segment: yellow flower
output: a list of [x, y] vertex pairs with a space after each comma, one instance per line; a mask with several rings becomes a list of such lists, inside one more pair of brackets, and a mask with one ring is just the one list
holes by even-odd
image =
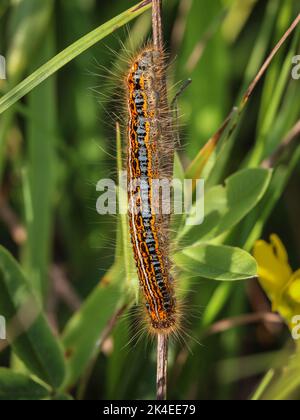
[[286, 249], [277, 235], [271, 235], [270, 239], [270, 243], [260, 240], [256, 242], [253, 253], [259, 267], [258, 274], [262, 286], [272, 303], [272, 310], [279, 313], [286, 321], [291, 328], [292, 324], [292, 318], [296, 315], [300, 315], [300, 270], [293, 272], [289, 264], [288, 255]]

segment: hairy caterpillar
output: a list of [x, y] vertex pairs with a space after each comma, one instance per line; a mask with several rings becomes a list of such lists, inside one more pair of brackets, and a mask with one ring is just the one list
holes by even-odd
[[170, 113], [168, 109], [166, 98], [166, 90], [164, 82], [165, 58], [163, 52], [149, 44], [134, 60], [126, 79], [127, 103], [129, 117], [127, 130], [128, 138], [127, 163], [127, 171], [130, 235], [140, 284], [144, 297], [150, 324], [150, 329], [152, 333], [168, 334], [178, 329], [178, 312], [170, 261], [169, 256], [169, 238], [165, 231], [170, 220], [159, 211], [156, 215], [153, 206], [153, 184], [154, 180], [170, 177], [170, 160], [172, 160], [172, 135], [170, 131]]

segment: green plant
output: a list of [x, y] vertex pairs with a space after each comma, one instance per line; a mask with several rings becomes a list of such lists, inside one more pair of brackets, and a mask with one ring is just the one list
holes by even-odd
[[[111, 48], [118, 48], [112, 34], [137, 17], [130, 40], [138, 46], [148, 34], [151, 4], [136, 5], [122, 13], [123, 1], [104, 6], [103, 24], [91, 31], [92, 18], [98, 6], [92, 2], [85, 7], [79, 0], [72, 10], [65, 1], [55, 10], [53, 1], [23, 0], [16, 5], [0, 7], [0, 20], [10, 23], [2, 27], [10, 34], [0, 47], [7, 50], [8, 82], [0, 84], [0, 164], [2, 216], [0, 258], [0, 314], [6, 316], [10, 346], [4, 353], [5, 367], [0, 369], [0, 399], [21, 399], [116, 398], [154, 398], [154, 362], [150, 348], [146, 365], [143, 344], [139, 343], [131, 350], [133, 309], [137, 295], [137, 281], [129, 247], [126, 217], [121, 217], [116, 221], [106, 218], [101, 226], [94, 210], [95, 188], [84, 185], [106, 176], [116, 164], [113, 159], [107, 162], [115, 135], [102, 124], [106, 112], [113, 113], [109, 105], [103, 110], [98, 107], [95, 99], [86, 93], [86, 86], [95, 80], [85, 71], [91, 64], [91, 46], [97, 46], [93, 53], [103, 66], [110, 66], [110, 59], [103, 54], [104, 48], [97, 43], [105, 37]], [[262, 69], [267, 53], [283, 35], [299, 11], [293, 1], [282, 2], [271, 0], [261, 7], [264, 17], [251, 22], [250, 18], [255, 2], [239, 16], [239, 2], [197, 0], [193, 2], [165, 2], [166, 16], [177, 16], [177, 24], [166, 29], [173, 32], [171, 39], [172, 53], [178, 53], [178, 59], [170, 71], [173, 81], [192, 77], [193, 85], [179, 99], [183, 113], [184, 131], [191, 140], [185, 151], [176, 153], [174, 176], [179, 179], [204, 177], [206, 183], [204, 224], [186, 227], [184, 217], [173, 220], [176, 231], [174, 261], [178, 270], [178, 283], [190, 308], [203, 308], [201, 317], [190, 317], [189, 335], [203, 341], [215, 322], [223, 318], [233, 319], [248, 311], [244, 284], [253, 284], [257, 275], [256, 262], [250, 254], [255, 240], [261, 236], [291, 177], [299, 168], [300, 150], [298, 144], [299, 96], [300, 84], [290, 78], [291, 60], [299, 48], [299, 16], [285, 43], [277, 48]], [[233, 328], [220, 340], [218, 336], [208, 337], [211, 352], [203, 351], [193, 339], [187, 339], [187, 347], [193, 347], [194, 355], [178, 342], [173, 344], [170, 357], [170, 383], [169, 396], [175, 398], [225, 398], [234, 395], [232, 381], [246, 378], [230, 379], [230, 369], [220, 369], [222, 377], [210, 374], [210, 367], [228, 357], [239, 363], [244, 333]], [[299, 388], [299, 364], [296, 358], [283, 357], [273, 368], [273, 355], [262, 360], [255, 353], [249, 361], [249, 376], [273, 369], [258, 388], [253, 398], [290, 398]], [[59, 40], [54, 18], [56, 12], [67, 18], [63, 40]], [[54, 304], [57, 338], [49, 326], [49, 295]], [[60, 260], [67, 265], [72, 284], [83, 303], [79, 309]], [[122, 168], [122, 142], [117, 128], [117, 167]], [[274, 371], [288, 364], [288, 374], [274, 382]], [[116, 230], [116, 242], [112, 257], [110, 248], [112, 228]], [[218, 129], [233, 102], [237, 105], [219, 131]], [[22, 222], [4, 216], [11, 213], [12, 205]], [[54, 273], [60, 272], [58, 281], [67, 291], [58, 288]], [[230, 90], [230, 83], [241, 86], [240, 91]], [[185, 22], [187, 30], [182, 34], [180, 23]], [[29, 28], [36, 27], [34, 40]], [[95, 383], [96, 395], [88, 386]], [[103, 81], [100, 90], [108, 88]], [[214, 130], [218, 132], [207, 142]], [[250, 57], [246, 56], [254, 44]], [[58, 296], [63, 302], [59, 307]]]

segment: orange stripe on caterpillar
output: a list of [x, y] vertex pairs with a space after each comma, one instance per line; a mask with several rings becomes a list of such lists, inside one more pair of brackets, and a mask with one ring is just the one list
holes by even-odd
[[164, 170], [161, 164], [163, 149], [165, 153], [164, 159], [169, 159], [164, 146], [167, 139], [166, 128], [170, 120], [168, 112], [162, 104], [166, 102], [162, 96], [167, 94], [163, 88], [162, 76], [164, 63], [163, 53], [150, 46], [144, 49], [133, 62], [126, 80], [128, 113], [129, 111], [127, 167], [130, 234], [141, 288], [144, 296], [150, 321], [150, 331], [157, 333], [163, 333], [167, 334], [177, 329], [178, 313], [174, 290], [174, 282], [170, 272], [171, 264], [168, 255], [169, 250], [168, 237], [163, 234], [162, 225], [166, 219], [160, 214], [156, 214], [152, 206], [153, 180], [162, 177]]

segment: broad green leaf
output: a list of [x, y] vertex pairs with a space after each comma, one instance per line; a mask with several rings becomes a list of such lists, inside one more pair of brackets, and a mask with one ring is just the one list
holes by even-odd
[[257, 274], [257, 265], [255, 259], [245, 251], [240, 249], [226, 246], [205, 244], [199, 244], [194, 246], [185, 248], [183, 251], [175, 255], [174, 259], [175, 265], [184, 271], [188, 272], [191, 276], [223, 281], [233, 281], [251, 278], [255, 277]]
[[36, 297], [19, 266], [12, 256], [0, 245], [0, 313], [6, 318], [7, 326], [7, 334], [8, 340], [17, 356], [20, 358], [29, 370], [54, 388], [58, 388], [63, 382], [65, 373], [65, 369], [62, 351], [58, 342], [52, 333]]
[[[82, 307], [71, 319], [66, 326], [63, 336], [63, 343], [65, 347], [65, 351], [67, 362], [67, 372], [66, 387], [74, 384], [79, 378], [93, 356], [97, 350], [97, 345], [101, 337], [101, 334], [116, 311], [120, 302], [120, 286], [124, 280], [124, 275], [122, 278], [122, 271], [119, 267], [114, 270], [114, 283], [105, 286], [101, 285], [96, 288], [85, 302]], [[116, 279], [119, 285], [115, 283]]]
[[87, 34], [61, 52], [46, 63], [15, 87], [0, 99], [0, 114], [9, 108], [33, 89], [68, 63], [101, 40], [122, 26], [126, 24], [150, 8], [152, 4], [142, 2], [120, 14], [102, 25], [98, 28]]
[[179, 239], [181, 239], [185, 245], [190, 245], [201, 240], [205, 242], [222, 234], [228, 231], [241, 221], [258, 203], [264, 195], [271, 179], [271, 171], [264, 169], [257, 168], [255, 169], [247, 169], [236, 173], [227, 179], [224, 186], [220, 185], [209, 189], [205, 194], [205, 210], [204, 221], [202, 224], [193, 226], [185, 226], [179, 234]]
[[33, 380], [29, 377], [25, 375], [14, 372], [11, 370], [3, 368], [0, 368], [0, 401], [33, 400], [40, 400], [45, 398], [49, 396], [50, 390], [38, 383]]

